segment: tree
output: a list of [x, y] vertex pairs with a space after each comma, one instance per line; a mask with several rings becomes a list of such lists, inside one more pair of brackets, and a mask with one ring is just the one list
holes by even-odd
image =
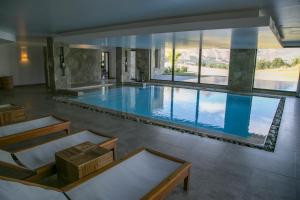
[[257, 69], [266, 69], [270, 68], [270, 67], [272, 63], [269, 61], [262, 59], [263, 60], [258, 60], [257, 65]]
[[285, 65], [285, 63], [283, 59], [281, 58], [276, 58], [274, 59], [273, 59], [272, 63], [272, 67], [275, 68], [280, 68], [280, 67]]
[[[167, 54], [167, 58], [170, 64], [171, 63], [173, 62], [173, 53], [171, 52]], [[174, 63], [175, 62], [176, 63], [182, 54], [180, 53], [175, 53]]]
[[294, 66], [298, 65], [299, 63], [300, 65], [300, 57], [296, 58], [295, 57], [292, 61], [291, 65]]

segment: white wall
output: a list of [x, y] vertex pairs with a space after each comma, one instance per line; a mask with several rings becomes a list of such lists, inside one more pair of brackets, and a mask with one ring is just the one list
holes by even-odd
[[20, 45], [13, 43], [11, 44], [6, 44], [0, 45], [0, 76], [13, 75], [14, 79], [14, 85], [23, 85], [36, 84], [45, 83], [44, 70], [44, 65], [43, 46], [27, 46], [28, 57], [30, 62], [28, 64], [24, 64], [20, 63]]
[[9, 50], [3, 47], [9, 46], [6, 44], [7, 45], [2, 44], [1, 46], [0, 44], [0, 76], [9, 75], [11, 74], [11, 69], [7, 66], [11, 65], [9, 63]]

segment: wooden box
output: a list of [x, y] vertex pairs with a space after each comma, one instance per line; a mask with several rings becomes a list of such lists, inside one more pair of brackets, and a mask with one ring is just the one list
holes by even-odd
[[5, 77], [0, 77], [0, 87], [3, 89], [13, 89], [14, 85], [13, 84], [13, 76], [3, 76]]
[[0, 105], [0, 125], [5, 125], [22, 121], [24, 121], [26, 118], [25, 112], [23, 107], [10, 104], [5, 104], [7, 105]]
[[102, 148], [97, 145], [93, 144], [89, 142], [85, 142], [80, 144], [66, 149], [56, 153], [55, 155], [58, 178], [63, 181], [68, 183], [73, 182], [82, 178], [94, 172], [112, 162], [113, 162], [113, 152], [109, 150]]

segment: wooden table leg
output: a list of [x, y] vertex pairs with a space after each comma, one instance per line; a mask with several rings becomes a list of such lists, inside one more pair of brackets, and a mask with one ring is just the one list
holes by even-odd
[[184, 190], [187, 191], [189, 190], [189, 183], [190, 175], [188, 175], [184, 180]]
[[116, 145], [113, 149], [113, 156], [115, 162], [117, 160], [117, 156]]

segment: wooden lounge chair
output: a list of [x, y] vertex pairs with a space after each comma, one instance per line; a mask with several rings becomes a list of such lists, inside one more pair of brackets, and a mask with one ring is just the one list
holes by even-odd
[[57, 189], [24, 181], [19, 180], [0, 176], [0, 199], [3, 200], [23, 200], [21, 199], [40, 200], [42, 199], [47, 200], [68, 200], [68, 199], [64, 194], [64, 193]]
[[101, 199], [126, 200], [149, 199], [163, 199], [177, 186], [179, 182], [184, 181], [184, 189], [188, 191], [188, 186], [191, 164], [173, 157], [148, 149], [140, 149], [130, 154], [120, 161], [116, 161], [94, 173], [83, 178], [78, 181], [59, 189], [59, 190], [52, 188], [17, 180], [0, 177], [0, 200], [17, 199], [27, 199], [49, 199], [54, 198], [58, 200], [63, 199], [79, 200], [84, 199]]
[[87, 199], [112, 199], [116, 200], [155, 199], [164, 199], [173, 188], [177, 186], [179, 182], [184, 181], [184, 189], [188, 191], [188, 187], [191, 164], [182, 160], [152, 150], [141, 148], [131, 153], [126, 157], [107, 166], [94, 173], [60, 189], [72, 200]]
[[70, 129], [70, 123], [69, 121], [56, 116], [48, 116], [31, 120], [12, 124], [4, 126], [0, 126], [0, 147], [2, 147], [15, 143], [37, 137], [57, 132], [64, 131], [68, 134]]
[[30, 170], [36, 174], [28, 179], [32, 180], [36, 179], [42, 176], [46, 176], [55, 173], [55, 153], [62, 150], [79, 144], [83, 142], [89, 142], [94, 143], [102, 147], [113, 151], [114, 155], [114, 159], [116, 159], [117, 138], [109, 136], [99, 133], [95, 131], [88, 130], [84, 130], [77, 133], [66, 136], [61, 137], [57, 139], [46, 142], [26, 149], [22, 149], [14, 152], [10, 152], [15, 159], [9, 159], [9, 153], [2, 151], [3, 156], [2, 157], [7, 159], [2, 161], [10, 165], [19, 166], [28, 170]]
[[25, 120], [26, 116], [25, 114], [24, 107], [15, 105], [13, 104], [3, 104], [5, 105], [0, 105], [0, 126], [4, 125], [21, 121]]
[[21, 166], [13, 159], [12, 154], [6, 151], [2, 150], [0, 150], [0, 176], [4, 176], [11, 177], [18, 179], [25, 179], [31, 177], [35, 175], [35, 172], [32, 171]]

